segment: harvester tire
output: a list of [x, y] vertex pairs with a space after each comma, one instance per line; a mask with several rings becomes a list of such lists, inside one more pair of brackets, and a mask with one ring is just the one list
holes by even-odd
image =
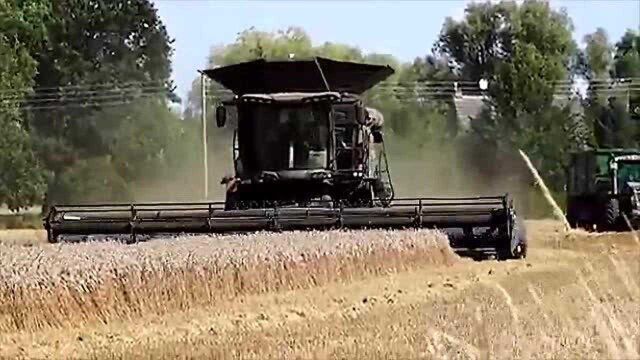
[[497, 256], [498, 260], [521, 259], [526, 258], [528, 250], [528, 242], [527, 238], [526, 229], [523, 221], [519, 218], [517, 218], [513, 230], [513, 235], [517, 240], [515, 249], [511, 250], [511, 241], [508, 246], [503, 248], [498, 251]]
[[526, 258], [528, 249], [528, 241], [524, 222], [519, 217], [516, 221], [516, 225], [514, 229], [515, 233], [515, 237], [517, 238], [518, 242], [517, 248], [513, 251], [512, 258], [517, 259], [522, 259]]
[[522, 238], [517, 248], [516, 247], [516, 252], [514, 256], [514, 258], [519, 259], [523, 259], [527, 257], [528, 247], [527, 241], [526, 238]]
[[225, 203], [224, 207], [225, 211], [232, 210], [238, 210], [239, 208], [239, 203], [237, 195], [233, 192], [227, 192], [225, 199]]
[[620, 216], [620, 212], [619, 203], [617, 199], [609, 199], [605, 205], [600, 224], [601, 225], [597, 227], [602, 231], [611, 231], [615, 230], [618, 224], [618, 220]]

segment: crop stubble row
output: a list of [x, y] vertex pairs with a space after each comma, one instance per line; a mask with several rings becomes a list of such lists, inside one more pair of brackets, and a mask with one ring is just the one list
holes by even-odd
[[429, 230], [408, 230], [404, 231], [350, 231], [271, 233], [240, 235], [185, 237], [152, 241], [128, 246], [112, 242], [96, 242], [81, 244], [63, 244], [36, 247], [0, 246], [0, 332], [41, 329], [94, 321], [107, 323], [113, 320], [186, 309], [195, 305], [207, 305], [248, 294], [312, 287], [333, 281], [345, 281], [365, 276], [396, 272], [431, 263], [446, 264], [456, 261], [457, 257], [450, 249], [445, 234]]

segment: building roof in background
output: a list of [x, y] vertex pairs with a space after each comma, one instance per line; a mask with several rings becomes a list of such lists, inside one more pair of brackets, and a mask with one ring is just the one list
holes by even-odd
[[[487, 97], [483, 95], [464, 95], [458, 92], [454, 97], [454, 103], [459, 124], [463, 130], [469, 130], [471, 121], [480, 115], [484, 108]], [[568, 95], [554, 95], [553, 105], [560, 107], [570, 106], [572, 113], [579, 115], [583, 113], [583, 107], [582, 107], [579, 99], [574, 96]]]

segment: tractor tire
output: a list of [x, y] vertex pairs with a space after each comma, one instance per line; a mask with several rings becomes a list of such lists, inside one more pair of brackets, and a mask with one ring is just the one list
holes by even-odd
[[591, 231], [593, 228], [593, 216], [590, 205], [585, 203], [581, 200], [570, 200], [567, 205], [567, 209], [566, 218], [569, 225], [572, 229], [576, 229], [581, 228], [587, 231]]
[[578, 216], [578, 209], [579, 203], [569, 200], [567, 206], [566, 219], [572, 229], [577, 229], [581, 224], [579, 223]]
[[615, 231], [619, 224], [620, 212], [619, 201], [616, 199], [609, 199], [605, 205], [600, 223], [598, 227], [599, 231]]
[[572, 229], [574, 229], [578, 228], [578, 222], [575, 216], [572, 212], [568, 212], [566, 215], [566, 217], [567, 221]]

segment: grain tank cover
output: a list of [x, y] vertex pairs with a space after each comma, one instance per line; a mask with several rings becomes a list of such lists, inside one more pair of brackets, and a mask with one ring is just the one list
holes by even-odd
[[356, 94], [361, 94], [393, 74], [394, 70], [389, 66], [340, 61], [317, 57], [310, 60], [280, 61], [268, 61], [261, 59], [207, 70], [203, 71], [206, 75], [238, 95], [253, 93], [315, 92], [323, 92], [328, 90], [323, 79], [323, 73], [332, 92], [346, 92]]

